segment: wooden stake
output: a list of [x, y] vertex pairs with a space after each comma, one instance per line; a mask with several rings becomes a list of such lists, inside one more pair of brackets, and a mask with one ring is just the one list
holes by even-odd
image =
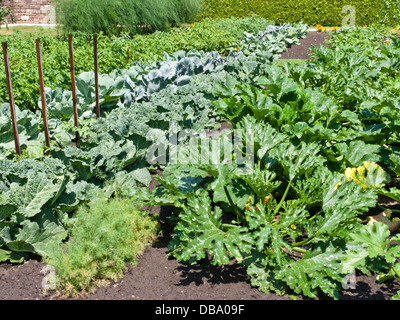
[[[36, 39], [36, 47], [38, 64], [38, 68], [40, 87], [41, 99], [42, 109], [42, 113], [44, 128], [45, 138], [45, 142], [48, 149], [50, 149], [50, 141], [47, 116], [46, 103], [45, 91], [44, 82], [43, 72], [42, 61], [41, 50], [40, 39]], [[49, 155], [49, 150], [45, 154]]]
[[11, 114], [11, 118], [13, 130], [14, 138], [16, 153], [21, 156], [21, 151], [19, 138], [17, 122], [16, 121], [15, 104], [13, 94], [11, 75], [7, 45], [7, 41], [2, 43], [5, 68], [7, 84], [7, 86], [9, 97], [9, 101]]
[[[70, 34], [68, 35], [69, 49], [70, 69], [71, 75], [72, 95], [73, 102], [74, 122], [76, 128], [79, 128], [78, 114], [77, 109], [76, 88], [75, 78], [74, 61], [73, 48], [72, 35]], [[76, 144], [78, 147], [79, 143], [79, 134], [77, 130], [76, 132]]]
[[97, 41], [97, 34], [94, 34], [93, 36], [94, 56], [94, 63], [95, 83], [95, 87], [96, 107], [96, 115], [98, 119], [100, 116], [99, 94], [99, 90], [98, 73], [98, 60]]

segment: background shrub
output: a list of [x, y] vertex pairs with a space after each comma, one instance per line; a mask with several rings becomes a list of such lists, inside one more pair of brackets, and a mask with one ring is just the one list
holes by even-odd
[[150, 1], [142, 0], [55, 0], [58, 22], [62, 25], [65, 32], [79, 31], [93, 33], [102, 31], [106, 34], [117, 34], [122, 30], [126, 30], [132, 33], [141, 33], [152, 32], [156, 30], [166, 30], [172, 25], [176, 25], [185, 22], [190, 22], [202, 9], [202, 0], [154, 0]]
[[277, 24], [288, 23], [293, 23], [302, 21], [310, 25], [320, 24], [325, 25], [339, 26], [346, 14], [341, 14], [342, 8], [346, 5], [353, 5], [356, 9], [356, 23], [359, 25], [367, 25], [371, 24], [379, 19], [381, 10], [383, 5], [383, 0], [365, 0], [363, 1], [355, 0], [262, 0], [206, 0], [206, 10], [197, 19], [212, 18], [237, 17], [244, 17], [253, 14], [259, 15], [267, 19], [274, 20]]
[[383, 9], [381, 13], [381, 21], [383, 25], [387, 25], [398, 26], [400, 25], [400, 0], [383, 0], [384, 4], [383, 5]]

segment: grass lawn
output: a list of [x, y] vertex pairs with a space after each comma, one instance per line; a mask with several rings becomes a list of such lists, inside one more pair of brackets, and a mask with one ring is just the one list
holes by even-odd
[[58, 31], [57, 27], [50, 26], [46, 27], [42, 26], [29, 26], [31, 25], [23, 26], [14, 26], [10, 25], [8, 30], [4, 25], [0, 29], [0, 36], [3, 35], [12, 35], [12, 34], [17, 32], [34, 34], [49, 35], [57, 35]]

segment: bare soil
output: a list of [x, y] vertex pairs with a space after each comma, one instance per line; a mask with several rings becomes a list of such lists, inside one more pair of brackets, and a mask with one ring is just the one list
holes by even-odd
[[[163, 207], [153, 208], [152, 213], [159, 213], [164, 233], [157, 240], [153, 245], [148, 247], [139, 259], [139, 263], [135, 266], [128, 266], [123, 278], [104, 287], [100, 288], [94, 293], [77, 300], [239, 300], [292, 300], [288, 295], [282, 296], [262, 293], [252, 286], [244, 268], [234, 264], [221, 267], [213, 266], [206, 260], [194, 266], [183, 263], [169, 257], [167, 245], [171, 237], [171, 228], [168, 222], [171, 213], [170, 209]], [[39, 258], [32, 255], [31, 259], [20, 265], [5, 263], [0, 264], [0, 300], [66, 300], [56, 295], [42, 292], [42, 283], [44, 275], [41, 271], [45, 265]], [[340, 300], [389, 300], [400, 288], [400, 281], [395, 281], [378, 284], [374, 276], [356, 275], [356, 289], [343, 290]], [[310, 32], [306, 39], [302, 40], [300, 45], [292, 47], [281, 58], [288, 59], [308, 59], [310, 45], [324, 44], [326, 34], [314, 32]], [[330, 300], [328, 297], [320, 296], [317, 300]], [[300, 297], [299, 300], [307, 300]]]
[[300, 45], [294, 45], [281, 55], [281, 59], [309, 59], [312, 52], [310, 49], [313, 46], [318, 47], [321, 45], [329, 45], [325, 43], [325, 39], [329, 38], [329, 34], [324, 32], [312, 32], [314, 31], [308, 33], [306, 39], [300, 39]]

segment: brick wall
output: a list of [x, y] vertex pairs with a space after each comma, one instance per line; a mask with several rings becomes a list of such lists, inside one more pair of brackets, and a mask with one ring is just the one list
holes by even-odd
[[[11, 7], [12, 12], [15, 24], [55, 24], [55, 10], [52, 4], [53, 0], [4, 0], [3, 4]], [[11, 23], [10, 18], [7, 22]]]

